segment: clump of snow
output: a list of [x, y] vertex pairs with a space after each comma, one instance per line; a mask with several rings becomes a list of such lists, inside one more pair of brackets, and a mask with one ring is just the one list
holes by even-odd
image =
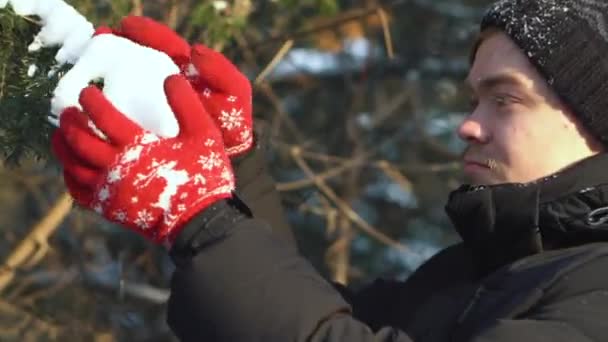
[[165, 96], [163, 83], [168, 76], [179, 73], [179, 69], [167, 55], [155, 50], [134, 43], [124, 38], [108, 34], [102, 34], [92, 38], [75, 65], [60, 80], [54, 92], [54, 96], [51, 102], [51, 110], [53, 114], [58, 115], [66, 108], [70, 106], [79, 106], [78, 101], [80, 91], [92, 81], [99, 78], [103, 79], [104, 84], [103, 91], [106, 96], [117, 108], [131, 119], [143, 127], [161, 136], [169, 137], [177, 135], [179, 127]]
[[[104, 34], [93, 37], [94, 27], [87, 19], [62, 0], [0, 0], [0, 9], [9, 4], [18, 15], [35, 15], [41, 18], [42, 27], [29, 46], [29, 51], [33, 52], [46, 47], [60, 47], [55, 57], [58, 64], [52, 70], [57, 70], [59, 66], [67, 63], [74, 66], [59, 80], [51, 102], [51, 111], [55, 116], [49, 118], [52, 123], [58, 124], [57, 118], [66, 107], [79, 105], [78, 100], [80, 92], [93, 81], [103, 79], [103, 93], [121, 112], [144, 128], [162, 136], [175, 136], [178, 132], [178, 125], [167, 101], [164, 91], [164, 81], [169, 75], [178, 74], [180, 70], [168, 56], [160, 52], [137, 44], [126, 39], [109, 34]], [[28, 73], [35, 74], [36, 66], [30, 66]]]
[[35, 74], [38, 68], [37, 67], [35, 64], [33, 64], [29, 66], [27, 73], [28, 77], [33, 77]]
[[32, 15], [36, 15], [41, 18], [42, 27], [39, 33], [34, 37], [33, 41], [29, 46], [29, 51], [33, 52], [45, 47], [61, 46], [55, 58], [59, 64], [70, 63], [74, 63], [82, 51], [87, 42], [92, 36], [94, 32], [94, 27], [85, 17], [80, 14], [71, 6], [61, 0], [5, 0], [1, 7], [5, 7], [7, 3], [11, 5], [13, 9], [17, 14], [25, 16]]

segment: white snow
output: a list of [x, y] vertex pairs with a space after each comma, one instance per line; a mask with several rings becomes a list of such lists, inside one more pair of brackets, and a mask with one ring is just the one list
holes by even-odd
[[104, 34], [93, 37], [73, 68], [68, 71], [58, 84], [51, 102], [51, 110], [56, 116], [69, 106], [78, 106], [78, 98], [81, 90], [88, 85], [91, 80], [102, 78], [104, 82], [103, 92], [118, 109], [134, 121], [146, 129], [165, 137], [172, 137], [177, 135], [179, 127], [165, 96], [163, 83], [168, 76], [179, 73], [179, 69], [167, 55], [155, 50], [134, 43], [124, 38], [108, 34]]
[[28, 77], [33, 77], [35, 74], [38, 68], [37, 67], [35, 64], [33, 64], [29, 66], [27, 73]]
[[168, 76], [179, 73], [179, 69], [167, 55], [156, 50], [139, 45], [126, 39], [109, 34], [100, 35], [93, 37], [94, 27], [87, 19], [62, 0], [0, 0], [0, 8], [10, 4], [15, 12], [20, 15], [38, 15], [41, 19], [43, 26], [30, 45], [30, 51], [35, 51], [41, 48], [56, 46], [61, 46], [55, 58], [59, 65], [67, 63], [74, 65], [59, 81], [51, 102], [51, 111], [55, 117], [50, 116], [49, 120], [56, 125], [58, 122], [57, 118], [64, 109], [70, 106], [80, 107], [78, 100], [80, 93], [92, 80], [103, 79], [103, 93], [121, 112], [147, 130], [164, 137], [172, 137], [177, 135], [179, 128], [164, 93], [164, 81]]
[[277, 65], [269, 75], [270, 79], [280, 79], [304, 73], [319, 75], [320, 74], [334, 74], [346, 71], [359, 69], [367, 63], [381, 57], [381, 51], [378, 46], [371, 42], [367, 38], [361, 37], [359, 38], [350, 38], [343, 41], [343, 50], [339, 52], [324, 51], [313, 48], [293, 48], [286, 55]]
[[77, 12], [73, 7], [61, 0], [5, 0], [0, 5], [3, 9], [8, 3], [18, 15], [28, 16], [29, 15], [36, 15], [40, 17], [43, 26], [29, 47], [29, 51], [36, 51], [41, 48], [57, 46], [61, 46], [55, 58], [59, 64], [70, 63], [74, 63], [82, 51], [87, 42], [94, 33], [94, 27], [86, 18]]
[[228, 6], [227, 2], [222, 0], [212, 1], [212, 5], [216, 11], [220, 12], [226, 10]]

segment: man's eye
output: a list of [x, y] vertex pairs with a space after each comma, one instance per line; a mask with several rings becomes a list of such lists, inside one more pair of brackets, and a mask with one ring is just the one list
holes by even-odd
[[501, 95], [497, 95], [492, 98], [497, 106], [502, 107], [509, 105], [511, 103], [511, 99], [507, 96]]

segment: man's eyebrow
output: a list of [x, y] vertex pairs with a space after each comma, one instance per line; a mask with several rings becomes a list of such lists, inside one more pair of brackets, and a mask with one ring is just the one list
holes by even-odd
[[508, 85], [520, 87], [524, 85], [519, 79], [514, 76], [507, 74], [499, 74], [495, 75], [489, 76], [476, 81], [474, 85], [473, 83], [469, 78], [465, 79], [464, 83], [466, 87], [470, 89], [487, 90], [503, 85]]

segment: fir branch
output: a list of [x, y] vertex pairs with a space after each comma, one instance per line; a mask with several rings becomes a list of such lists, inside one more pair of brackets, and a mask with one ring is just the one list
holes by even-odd
[[[28, 52], [28, 45], [40, 28], [40, 23], [33, 18], [18, 15], [8, 7], [0, 10], [0, 152], [8, 164], [17, 164], [23, 157], [30, 156], [46, 159], [49, 155], [48, 140], [51, 128], [46, 118], [50, 110], [50, 100], [54, 86], [57, 82], [57, 77], [47, 77], [48, 73], [55, 66], [54, 57], [57, 49], [44, 49], [35, 53]], [[34, 75], [27, 75], [31, 65], [36, 65], [37, 70]]]

